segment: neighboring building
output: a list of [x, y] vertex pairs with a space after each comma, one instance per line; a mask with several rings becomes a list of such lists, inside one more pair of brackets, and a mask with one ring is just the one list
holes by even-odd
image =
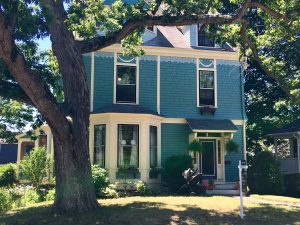
[[[272, 137], [274, 141], [274, 150], [276, 158], [278, 158], [279, 162], [280, 162], [281, 170], [283, 174], [287, 174], [300, 173], [300, 156], [299, 158], [300, 152], [300, 119], [299, 119], [289, 124], [288, 124], [281, 128], [273, 131], [268, 135]], [[284, 149], [285, 154], [279, 154], [282, 150], [280, 146], [278, 146], [278, 142], [282, 142], [283, 140], [287, 140], [288, 143], [287, 148], [289, 149]]]
[[[198, 32], [198, 25], [177, 27], [166, 27], [156, 26], [147, 29], [143, 38], [144, 42], [142, 47], [146, 54], [136, 58], [121, 55], [122, 50], [120, 45], [116, 44], [99, 51], [83, 55], [87, 76], [91, 104], [89, 145], [91, 162], [107, 168], [112, 182], [116, 181], [120, 177], [117, 169], [124, 166], [137, 168], [137, 173], [131, 178], [140, 179], [149, 183], [159, 183], [160, 179], [149, 175], [152, 168], [163, 167], [165, 160], [172, 155], [189, 154], [189, 143], [194, 139], [201, 139], [206, 150], [201, 154], [193, 154], [196, 166], [205, 177], [217, 180], [221, 182], [236, 181], [238, 177], [238, 161], [246, 158], [245, 137], [245, 127], [246, 119], [244, 107], [243, 76], [243, 68], [238, 59], [238, 54], [228, 45], [221, 46], [208, 39], [206, 34]], [[232, 137], [239, 145], [238, 153], [226, 153], [225, 149], [226, 143]], [[42, 129], [45, 135], [47, 149], [49, 153], [53, 151], [52, 136], [49, 129], [45, 125]], [[22, 151], [21, 143], [27, 139], [19, 136], [19, 161], [22, 157]]]
[[0, 165], [11, 163], [16, 163], [17, 161], [18, 145], [16, 144], [12, 144], [0, 143]]

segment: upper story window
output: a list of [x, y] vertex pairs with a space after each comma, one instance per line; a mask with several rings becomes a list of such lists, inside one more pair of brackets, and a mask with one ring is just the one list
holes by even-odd
[[209, 35], [205, 30], [201, 31], [201, 25], [198, 25], [198, 35], [197, 33], [198, 41], [198, 46], [204, 46], [211, 47], [215, 47], [215, 41], [210, 37], [209, 36]]
[[216, 107], [216, 87], [215, 64], [214, 60], [210, 59], [199, 59], [198, 62], [197, 86], [197, 102], [197, 106], [207, 106]]
[[138, 102], [138, 72], [137, 59], [134, 57], [122, 56], [121, 54], [117, 54], [117, 59], [115, 65], [116, 76], [115, 95], [115, 103], [128, 103], [137, 104]]
[[105, 166], [105, 142], [106, 130], [106, 126], [104, 125], [95, 125], [94, 128], [94, 164], [100, 165], [103, 169]]

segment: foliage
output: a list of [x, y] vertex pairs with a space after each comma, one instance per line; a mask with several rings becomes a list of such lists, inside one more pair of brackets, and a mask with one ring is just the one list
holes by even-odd
[[192, 167], [192, 158], [188, 155], [179, 155], [175, 156], [172, 156], [166, 159], [163, 172], [163, 180], [167, 183], [170, 188], [174, 190], [178, 190], [179, 187], [184, 184], [185, 181], [182, 175], [182, 172], [187, 169]]
[[13, 164], [6, 164], [8, 165], [0, 166], [0, 187], [12, 186], [17, 180], [16, 176], [16, 172], [15, 165]]
[[264, 194], [282, 194], [284, 191], [284, 187], [283, 180], [280, 169], [279, 164], [274, 157], [271, 152], [264, 151], [259, 153], [254, 157], [252, 165], [248, 168], [248, 183], [251, 193]]
[[107, 187], [103, 189], [101, 189], [100, 196], [102, 198], [118, 198], [119, 196], [119, 194], [116, 189], [117, 189], [116, 185], [114, 184], [109, 184], [108, 187]]
[[5, 212], [11, 209], [12, 207], [12, 201], [10, 193], [8, 189], [0, 188], [0, 214]]
[[98, 165], [92, 165], [92, 174], [95, 191], [97, 197], [99, 197], [101, 196], [101, 192], [106, 188], [107, 188], [109, 184], [109, 180], [107, 171], [103, 168], [102, 168]]
[[55, 189], [52, 189], [48, 191], [45, 197], [45, 201], [54, 201], [55, 197]]
[[139, 195], [145, 195], [148, 191], [148, 189], [146, 183], [142, 181], [138, 181], [136, 184], [136, 193]]
[[189, 145], [189, 150], [193, 152], [197, 152], [201, 153], [203, 151], [203, 147], [202, 143], [198, 140], [194, 139]]
[[24, 157], [24, 161], [23, 159], [20, 166], [21, 170], [21, 174], [22, 178], [27, 179], [36, 187], [40, 185], [47, 174], [47, 171], [51, 168], [52, 164], [49, 154], [48, 156], [44, 147], [37, 147], [32, 150], [29, 155]]
[[284, 176], [284, 182], [286, 190], [286, 194], [287, 196], [300, 197], [300, 174], [289, 174]]
[[38, 193], [36, 189], [27, 189], [24, 194], [21, 198], [22, 204], [27, 205], [35, 203], [42, 202], [43, 200], [43, 199], [39, 193]]
[[226, 145], [226, 151], [229, 153], [237, 153], [239, 150], [239, 145], [232, 139], [228, 140], [228, 141]]

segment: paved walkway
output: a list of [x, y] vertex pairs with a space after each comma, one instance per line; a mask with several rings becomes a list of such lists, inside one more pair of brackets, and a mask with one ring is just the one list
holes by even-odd
[[262, 204], [273, 205], [286, 206], [296, 208], [300, 208], [300, 204], [296, 203], [292, 203], [279, 201], [275, 201], [263, 199], [256, 198], [250, 197], [244, 197], [244, 200], [249, 202], [253, 202]]

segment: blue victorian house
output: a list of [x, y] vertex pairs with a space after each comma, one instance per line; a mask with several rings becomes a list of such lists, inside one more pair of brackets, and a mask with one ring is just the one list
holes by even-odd
[[[227, 44], [219, 45], [208, 38], [206, 33], [199, 30], [199, 25], [195, 25], [176, 27], [166, 27], [156, 26], [147, 28], [143, 37], [143, 44], [141, 48], [145, 51], [145, 55], [138, 57], [123, 56], [121, 45], [116, 44], [96, 52], [83, 55], [86, 71], [90, 94], [90, 124], [89, 147], [92, 164], [97, 164], [107, 169], [112, 182], [117, 181], [120, 177], [118, 172], [120, 168], [126, 167], [135, 168], [136, 174], [130, 178], [141, 180], [150, 183], [160, 183], [160, 177], [150, 176], [150, 169], [164, 166], [165, 160], [170, 156], [186, 154], [191, 154], [194, 160], [194, 165], [205, 177], [221, 182], [232, 182], [238, 180], [238, 161], [246, 158], [245, 135], [245, 127], [246, 119], [244, 106], [243, 79], [243, 68], [238, 59], [238, 53]], [[50, 129], [44, 126], [43, 131], [42, 141], [36, 141], [36, 146], [43, 142], [47, 147], [47, 152], [53, 152], [52, 135]], [[195, 139], [200, 141], [204, 148], [203, 153], [190, 153], [189, 144]], [[226, 143], [232, 139], [238, 144], [238, 151], [234, 153], [227, 152]], [[23, 155], [21, 146], [23, 141], [30, 141], [19, 136], [19, 148], [18, 161]]]

